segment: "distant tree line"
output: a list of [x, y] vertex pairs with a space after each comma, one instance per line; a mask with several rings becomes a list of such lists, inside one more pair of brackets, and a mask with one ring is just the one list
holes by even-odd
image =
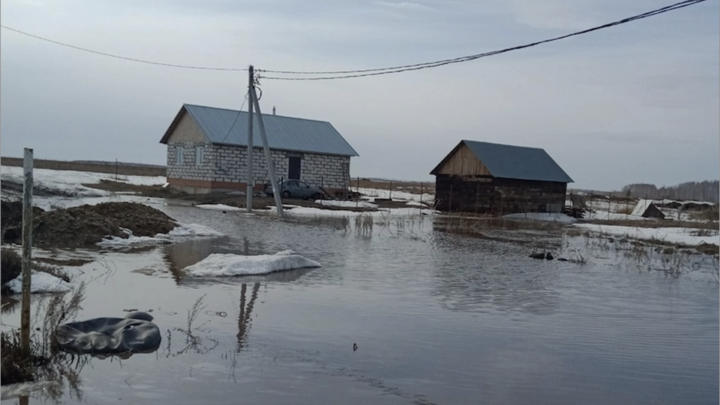
[[720, 195], [720, 181], [716, 180], [712, 181], [692, 182], [683, 183], [673, 186], [657, 188], [655, 185], [642, 183], [634, 184], [630, 184], [623, 187], [622, 192], [636, 198], [661, 199], [694, 200], [714, 202], [717, 203]]

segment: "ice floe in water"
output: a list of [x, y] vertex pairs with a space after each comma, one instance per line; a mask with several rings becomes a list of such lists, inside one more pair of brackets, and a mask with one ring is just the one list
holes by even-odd
[[179, 224], [179, 226], [170, 231], [169, 235], [172, 236], [222, 236], [223, 234], [209, 227], [203, 225], [197, 224]]
[[157, 234], [154, 236], [135, 236], [129, 229], [122, 229], [127, 236], [126, 238], [114, 236], [102, 240], [96, 244], [103, 247], [124, 247], [147, 244], [153, 244], [172, 243], [176, 238], [191, 237], [203, 237], [222, 236], [223, 234], [209, 227], [198, 224], [180, 224], [167, 234]]
[[[62, 293], [70, 291], [72, 288], [70, 284], [59, 278], [47, 273], [39, 272], [33, 270], [31, 274], [31, 293]], [[22, 274], [6, 284], [10, 291], [17, 294], [22, 293]]]
[[301, 256], [290, 250], [286, 250], [270, 255], [264, 255], [248, 256], [232, 254], [223, 254], [215, 253], [210, 255], [203, 260], [193, 265], [186, 267], [184, 270], [188, 275], [196, 277], [212, 277], [235, 276], [268, 274], [270, 273], [298, 269], [322, 267], [319, 263]]

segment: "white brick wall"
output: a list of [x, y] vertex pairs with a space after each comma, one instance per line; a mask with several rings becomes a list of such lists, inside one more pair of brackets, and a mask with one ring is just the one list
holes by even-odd
[[[174, 143], [168, 145], [167, 165], [168, 169], [168, 177], [193, 180], [217, 181], [245, 183], [247, 174], [247, 148], [234, 146], [186, 143], [180, 144]], [[350, 181], [349, 169], [350, 165], [350, 157], [309, 153], [302, 153], [271, 150], [271, 156], [275, 166], [276, 175], [280, 178], [288, 178], [289, 156], [301, 156], [301, 179], [309, 184], [331, 188], [348, 188]], [[269, 173], [266, 163], [264, 152], [262, 148], [254, 148], [253, 156], [255, 184], [261, 184], [269, 181]], [[194, 146], [205, 146], [203, 165], [195, 165]], [[176, 148], [179, 144], [185, 146], [183, 164], [176, 165]]]
[[[210, 152], [212, 148], [212, 144], [185, 142], [183, 143], [176, 143], [168, 144], [167, 163], [167, 176], [173, 178], [210, 181], [213, 177], [212, 168], [212, 164]], [[196, 165], [195, 151], [197, 146], [205, 147], [202, 165]], [[182, 165], [177, 164], [177, 146], [181, 146], [184, 148]]]

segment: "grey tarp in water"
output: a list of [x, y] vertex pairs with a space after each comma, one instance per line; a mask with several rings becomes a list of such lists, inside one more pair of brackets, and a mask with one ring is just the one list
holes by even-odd
[[74, 322], [61, 325], [57, 329], [58, 343], [64, 351], [80, 354], [111, 355], [133, 353], [148, 353], [157, 350], [161, 342], [161, 335], [158, 327], [152, 321], [153, 317], [146, 312], [136, 312], [128, 314], [125, 318], [97, 318], [79, 322]]

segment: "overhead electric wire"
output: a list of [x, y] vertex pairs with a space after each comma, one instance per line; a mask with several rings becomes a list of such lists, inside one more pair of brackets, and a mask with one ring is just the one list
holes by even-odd
[[242, 104], [236, 115], [234, 120], [229, 129], [227, 133], [223, 139], [224, 140], [219, 143], [223, 144], [230, 134], [236, 123], [249, 97], [249, 91], [246, 95]]
[[67, 47], [95, 54], [119, 59], [129, 61], [161, 66], [188, 69], [202, 70], [223, 71], [247, 71], [247, 68], [232, 68], [212, 67], [185, 65], [175, 64], [152, 61], [128, 57], [108, 53], [89, 49], [69, 44], [32, 34], [13, 28], [4, 25], [0, 25], [3, 28], [17, 33], [48, 42]]
[[[257, 77], [272, 80], [327, 80], [352, 78], [390, 74], [438, 67], [446, 65], [471, 61], [481, 58], [527, 48], [568, 38], [623, 24], [701, 3], [708, 0], [686, 0], [671, 5], [606, 24], [560, 36], [513, 47], [471, 55], [442, 60], [390, 67], [351, 70], [329, 71], [302, 71], [255, 69], [258, 73], [270, 73], [278, 75], [329, 75], [331, 76], [305, 77], [264, 76], [261, 74]], [[2, 28], [37, 39], [78, 50], [104, 56], [128, 61], [175, 68], [216, 71], [247, 71], [247, 68], [236, 68], [201, 66], [185, 65], [159, 62], [122, 56], [81, 47], [65, 43], [29, 33], [0, 24]]]
[[548, 39], [494, 51], [448, 59], [422, 63], [382, 68], [336, 71], [315, 72], [301, 71], [290, 71], [255, 69], [260, 72], [279, 74], [306, 75], [341, 75], [339, 76], [301, 77], [259, 76], [262, 78], [272, 80], [327, 80], [353, 78], [389, 74], [437, 67], [450, 64], [472, 61], [477, 59], [531, 47], [568, 38], [635, 21], [700, 3], [707, 0], [687, 0], [678, 3], [595, 27]]

